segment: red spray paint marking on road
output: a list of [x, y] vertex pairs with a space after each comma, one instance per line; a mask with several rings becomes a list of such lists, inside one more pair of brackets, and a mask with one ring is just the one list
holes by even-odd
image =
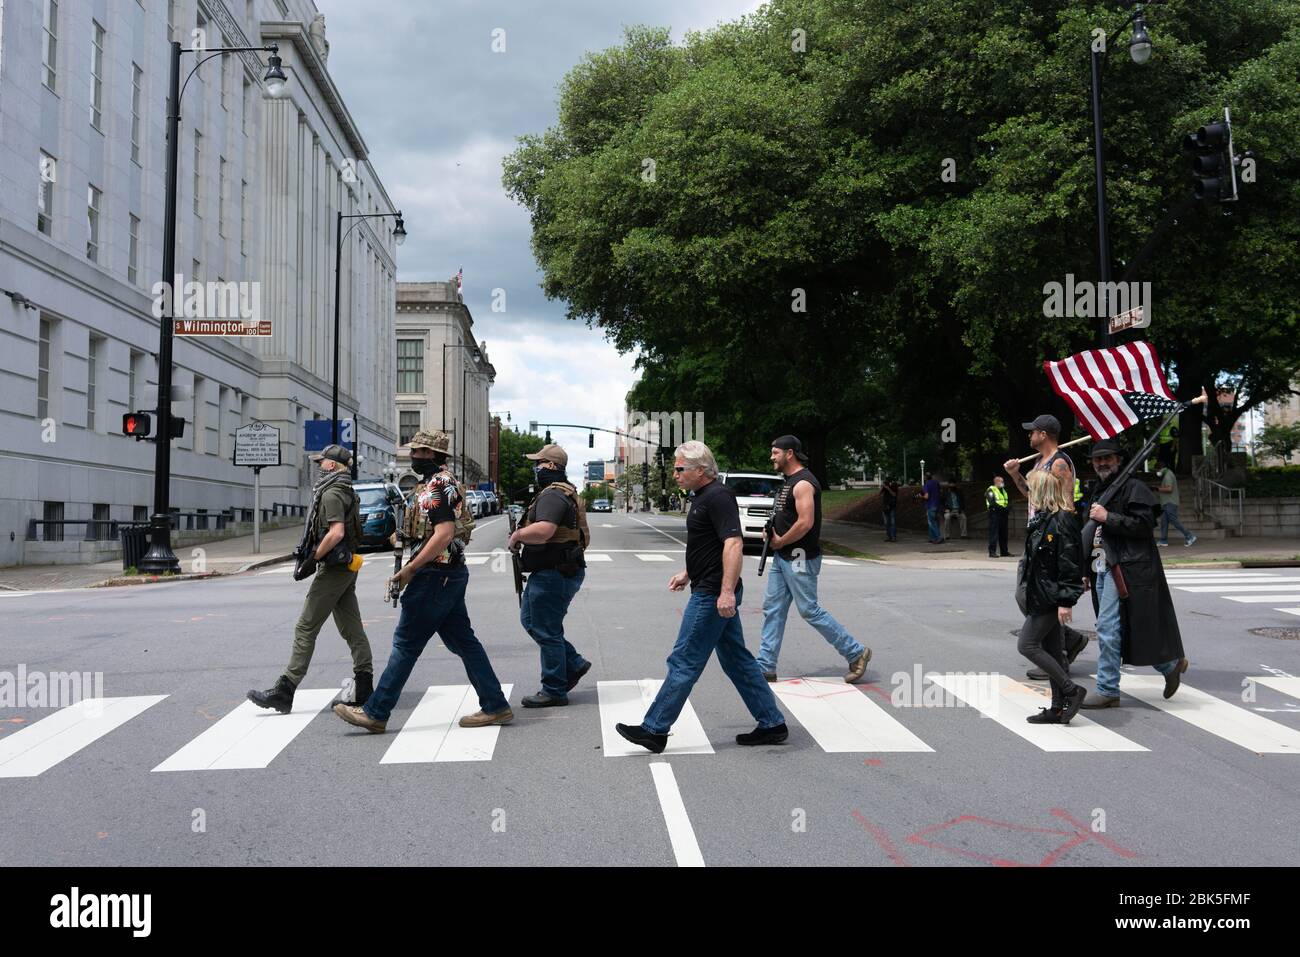
[[866, 820], [858, 811], [854, 810], [852, 815], [868, 832], [896, 866], [905, 868], [910, 866], [901, 856], [885, 831]]

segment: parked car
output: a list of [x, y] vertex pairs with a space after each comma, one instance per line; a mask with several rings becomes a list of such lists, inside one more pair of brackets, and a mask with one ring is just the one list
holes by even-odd
[[361, 547], [389, 547], [390, 536], [401, 525], [404, 509], [403, 494], [397, 485], [384, 482], [359, 483], [354, 486], [360, 501], [360, 517], [362, 525]]
[[500, 506], [499, 501], [495, 493], [491, 491], [483, 491], [486, 503], [486, 514], [493, 515], [499, 514], [500, 510]]
[[482, 517], [483, 513], [484, 502], [483, 493], [476, 489], [466, 489], [466, 500], [470, 508], [472, 516], [476, 518]]
[[516, 504], [510, 504], [507, 509], [508, 513], [513, 517], [516, 522], [522, 519], [525, 511], [524, 506]]
[[612, 511], [610, 503], [607, 499], [595, 499], [592, 502], [589, 510], [593, 512], [608, 512]]
[[757, 473], [721, 473], [718, 478], [736, 494], [741, 520], [743, 537], [746, 542], [761, 543], [763, 527], [772, 516], [776, 497], [784, 481], [780, 475]]

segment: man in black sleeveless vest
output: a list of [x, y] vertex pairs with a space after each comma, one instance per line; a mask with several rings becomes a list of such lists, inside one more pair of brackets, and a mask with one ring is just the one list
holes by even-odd
[[820, 485], [813, 473], [806, 468], [807, 459], [799, 439], [792, 435], [785, 435], [772, 442], [771, 457], [774, 467], [786, 477], [774, 509], [770, 547], [773, 551], [763, 606], [764, 620], [758, 661], [768, 681], [776, 681], [776, 667], [790, 604], [793, 599], [801, 617], [822, 635], [848, 661], [849, 669], [844, 681], [851, 683], [861, 680], [872, 652], [852, 637], [817, 601], [817, 580], [821, 567], [820, 530], [821, 518]]

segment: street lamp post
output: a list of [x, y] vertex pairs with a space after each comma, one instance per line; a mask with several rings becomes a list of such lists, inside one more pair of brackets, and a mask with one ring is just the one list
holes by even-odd
[[[399, 247], [406, 239], [403, 216], [400, 210], [394, 212], [345, 214], [340, 209], [336, 215], [336, 257], [334, 303], [333, 384], [332, 389], [332, 444], [339, 444], [339, 426], [338, 409], [339, 391], [341, 292], [341, 259], [344, 238], [364, 219], [395, 217], [394, 240]], [[354, 417], [353, 430], [353, 476], [356, 476], [357, 455], [359, 440], [356, 421]], [[343, 219], [355, 219], [346, 232], [342, 230]]]
[[[175, 265], [180, 108], [184, 88], [201, 65], [209, 59], [231, 53], [264, 51], [270, 54], [264, 79], [267, 92], [272, 98], [280, 98], [286, 91], [287, 81], [278, 52], [278, 45], [215, 48], [210, 51], [197, 46], [186, 51], [177, 40], [170, 43], [170, 69], [166, 124], [166, 172], [162, 277], [163, 288], [170, 293], [163, 297], [158, 358], [158, 394], [154, 489], [154, 512], [151, 518], [150, 549], [140, 561], [139, 572], [150, 574], [179, 573], [180, 565], [170, 545], [169, 485], [172, 420], [171, 409]], [[184, 52], [205, 53], [181, 83], [181, 57]]]
[[1130, 55], [1134, 62], [1140, 65], [1148, 61], [1152, 51], [1152, 45], [1146, 28], [1142, 4], [1136, 0], [1125, 0], [1125, 5], [1135, 7], [1134, 11], [1118, 29], [1104, 40], [1100, 50], [1095, 40], [1091, 45], [1091, 106], [1093, 125], [1096, 208], [1100, 286], [1097, 300], [1100, 314], [1100, 343], [1102, 348], [1111, 347], [1113, 340], [1109, 328], [1110, 311], [1109, 292], [1112, 279], [1112, 263], [1110, 246], [1104, 165], [1103, 120], [1101, 93], [1101, 76], [1102, 56], [1107, 51], [1110, 40], [1131, 23], [1135, 25], [1129, 47]]

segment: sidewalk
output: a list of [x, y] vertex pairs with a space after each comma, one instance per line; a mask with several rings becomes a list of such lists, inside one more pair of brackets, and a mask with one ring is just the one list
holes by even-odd
[[[261, 554], [254, 553], [252, 534], [199, 545], [183, 546], [173, 549], [185, 575], [201, 573], [232, 574], [254, 567], [290, 560], [301, 534], [301, 526], [292, 526], [265, 532], [261, 537]], [[122, 577], [122, 563], [118, 560], [87, 565], [25, 565], [0, 568], [0, 590], [30, 591], [86, 587]], [[145, 576], [134, 576], [143, 581], [149, 579]]]
[[[983, 530], [967, 539], [953, 539], [938, 545], [931, 545], [924, 534], [900, 529], [897, 543], [886, 542], [881, 527], [824, 519], [822, 526], [822, 539], [855, 551], [866, 553], [888, 564], [914, 568], [949, 569], [1015, 567], [1023, 551], [1023, 539], [1009, 541], [1012, 557], [991, 559], [987, 556], [987, 540]], [[1182, 546], [1180, 536], [1171, 536], [1179, 541], [1159, 550], [1165, 567], [1212, 563], [1218, 567], [1238, 567], [1241, 562], [1293, 560], [1300, 556], [1300, 541], [1282, 538], [1248, 537], [1203, 541], [1189, 548]]]

